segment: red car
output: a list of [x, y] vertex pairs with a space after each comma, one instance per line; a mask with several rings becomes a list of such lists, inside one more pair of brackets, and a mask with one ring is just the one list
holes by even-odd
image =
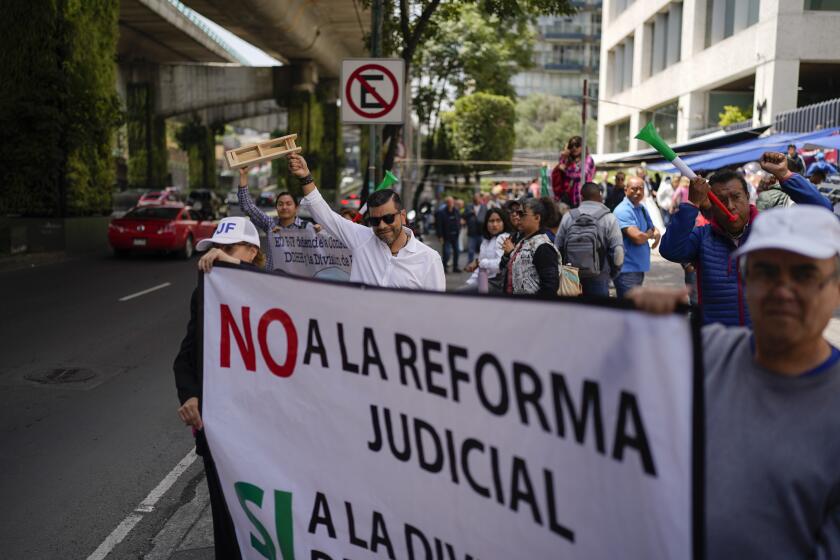
[[155, 206], [137, 206], [122, 217], [113, 219], [109, 225], [108, 234], [109, 242], [116, 256], [122, 256], [132, 251], [174, 251], [182, 258], [188, 259], [192, 257], [196, 243], [202, 239], [211, 237], [216, 227], [216, 222], [204, 220], [191, 208], [182, 204], [168, 204]]
[[348, 208], [352, 209], [359, 210], [361, 205], [359, 194], [355, 193], [351, 193], [346, 197], [341, 199], [340, 204], [341, 208]]

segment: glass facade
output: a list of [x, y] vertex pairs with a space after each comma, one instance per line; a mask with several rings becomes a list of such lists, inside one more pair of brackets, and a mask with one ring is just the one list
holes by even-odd
[[565, 16], [540, 16], [536, 23], [537, 39], [534, 49], [534, 67], [513, 77], [512, 82], [518, 96], [525, 96], [535, 93], [541, 93], [566, 97], [581, 97], [584, 79], [589, 79], [590, 92], [597, 92], [600, 59], [601, 1], [578, 2], [580, 10], [576, 14]]
[[710, 46], [735, 34], [758, 22], [760, 5], [760, 0], [709, 0], [707, 11], [706, 28], [706, 47]]
[[679, 108], [677, 99], [674, 101], [647, 112], [642, 113], [642, 122], [639, 124], [643, 125], [650, 121], [652, 121], [659, 135], [667, 142], [675, 142], [677, 138], [677, 128], [678, 112]]
[[630, 130], [630, 122], [629, 119], [613, 125], [606, 126], [606, 143], [605, 148], [608, 153], [614, 153], [625, 152], [629, 150]]
[[681, 57], [682, 15], [682, 3], [672, 3], [667, 11], [658, 13], [647, 25], [647, 31], [650, 38], [648, 42], [649, 48], [649, 71], [648, 75], [653, 75], [679, 61]]
[[612, 94], [621, 92], [632, 86], [633, 76], [633, 63], [635, 44], [634, 36], [630, 35], [623, 41], [609, 52], [609, 61], [608, 61], [611, 77], [611, 90]]
[[805, 10], [828, 11], [840, 11], [840, 0], [805, 0]]

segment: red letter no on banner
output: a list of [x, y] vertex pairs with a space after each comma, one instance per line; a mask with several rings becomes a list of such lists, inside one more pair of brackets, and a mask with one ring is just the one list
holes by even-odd
[[220, 307], [221, 329], [220, 350], [220, 366], [226, 368], [230, 368], [230, 332], [233, 331], [234, 336], [245, 366], [248, 371], [256, 371], [256, 360], [253, 342], [251, 334], [250, 313], [250, 307], [242, 307], [242, 320], [244, 332], [244, 338], [240, 331], [228, 305], [222, 304]]
[[[288, 377], [292, 375], [296, 362], [298, 342], [296, 330], [292, 321], [288, 314], [281, 309], [273, 308], [268, 311], [261, 317], [258, 328], [258, 337], [260, 348], [267, 366], [277, 377]], [[267, 331], [269, 324], [274, 321], [279, 321], [283, 326], [286, 332], [287, 346], [286, 359], [282, 365], [276, 363], [270, 353], [267, 343]]]

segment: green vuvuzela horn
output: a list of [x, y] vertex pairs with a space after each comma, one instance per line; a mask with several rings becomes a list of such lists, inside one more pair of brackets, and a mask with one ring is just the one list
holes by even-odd
[[[634, 137], [648, 143], [661, 155], [675, 166], [682, 174], [690, 179], [694, 179], [696, 175], [693, 171], [673, 150], [658, 134], [652, 122], [648, 122], [645, 127]], [[723, 212], [731, 222], [737, 221], [738, 217], [729, 210], [711, 190], [708, 193], [709, 200]]]
[[375, 189], [375, 191], [386, 189], [399, 182], [399, 180], [396, 176], [392, 174], [390, 170], [386, 170], [385, 175], [379, 185]]
[[659, 152], [665, 159], [672, 163], [678, 156], [671, 148], [658, 134], [652, 122], [648, 122], [645, 126], [635, 137], [635, 138], [646, 142]]

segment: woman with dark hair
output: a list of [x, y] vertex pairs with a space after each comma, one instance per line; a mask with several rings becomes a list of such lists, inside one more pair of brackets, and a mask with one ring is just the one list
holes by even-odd
[[539, 198], [543, 203], [546, 210], [545, 222], [542, 225], [544, 231], [553, 244], [561, 222], [562, 216], [558, 207], [552, 197], [547, 196]]
[[581, 201], [580, 190], [584, 183], [593, 181], [596, 169], [593, 158], [588, 154], [583, 155], [582, 138], [574, 135], [568, 142], [565, 149], [561, 152], [558, 163], [552, 171], [551, 182], [555, 198], [567, 204], [572, 208], [578, 207]]
[[545, 232], [544, 224], [549, 213], [541, 199], [529, 199], [524, 202], [519, 225], [522, 238], [511, 252], [505, 279], [505, 292], [509, 294], [538, 294], [548, 296], [556, 296], [559, 286], [559, 267], [557, 251]]
[[468, 289], [477, 288], [479, 281], [479, 269], [486, 271], [488, 280], [493, 279], [499, 272], [499, 267], [501, 259], [504, 254], [503, 247], [504, 242], [510, 235], [512, 228], [507, 214], [504, 210], [494, 208], [487, 211], [482, 231], [483, 239], [480, 246], [478, 258], [467, 264], [465, 271], [474, 273], [467, 280], [465, 285]]

